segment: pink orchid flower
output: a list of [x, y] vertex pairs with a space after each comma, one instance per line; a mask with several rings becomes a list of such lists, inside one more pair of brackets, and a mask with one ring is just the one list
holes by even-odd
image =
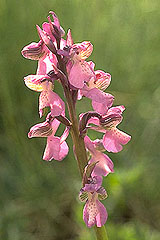
[[[25, 76], [24, 81], [27, 87], [35, 91], [37, 91], [41, 92], [39, 98], [39, 113], [41, 118], [43, 115], [43, 109], [46, 107], [50, 107], [52, 116], [55, 117], [53, 116], [65, 115], [65, 105], [61, 98], [56, 93], [52, 91], [53, 86], [54, 85], [50, 82], [46, 80], [49, 79], [49, 76], [45, 75], [30, 75], [26, 77]], [[43, 81], [44, 80], [46, 81]]]
[[109, 152], [115, 152], [113, 153], [120, 152], [123, 148], [122, 146], [127, 144], [130, 141], [131, 137], [131, 136], [125, 133], [118, 129], [117, 130], [117, 125], [122, 121], [123, 117], [122, 118], [122, 113], [125, 109], [125, 107], [123, 106], [116, 106], [118, 107], [113, 107], [109, 109], [106, 115], [101, 118], [103, 119], [100, 120], [96, 118], [91, 118], [88, 123], [91, 123], [95, 125], [90, 128], [99, 131], [105, 133], [103, 137], [103, 145], [105, 149]]
[[89, 81], [91, 77], [95, 76], [94, 75], [94, 72], [90, 66], [90, 64], [84, 60], [87, 59], [91, 54], [93, 49], [93, 45], [88, 41], [85, 41], [81, 43], [73, 44], [73, 40], [72, 38], [70, 29], [69, 28], [67, 35], [66, 44], [66, 48], [65, 46], [64, 50], [58, 50], [58, 53], [68, 58], [67, 68], [68, 78], [70, 83], [73, 88], [76, 88], [81, 89], [84, 85], [84, 83]]
[[97, 162], [97, 163], [94, 168], [92, 174], [92, 176], [106, 176], [110, 173], [115, 171], [113, 169], [114, 167], [113, 162], [111, 160], [107, 155], [98, 150], [97, 149], [96, 145], [96, 141], [92, 142], [88, 136], [85, 136], [84, 140], [86, 148], [88, 149], [92, 156], [90, 160], [89, 159], [89, 164], [91, 164], [95, 162]]
[[69, 72], [69, 81], [71, 85], [75, 87], [80, 89], [83, 88], [85, 82], [88, 82], [93, 76], [94, 78], [94, 72], [88, 63], [84, 60], [89, 57], [93, 49], [93, 47], [91, 43], [87, 41], [84, 41], [84, 42], [76, 44], [73, 44], [72, 49], [72, 55], [71, 59], [73, 64], [71, 69]]
[[[114, 98], [111, 94], [103, 92], [109, 85], [111, 80], [111, 76], [109, 73], [105, 73], [105, 72], [101, 70], [97, 70], [93, 73], [95, 73], [95, 76], [93, 77], [86, 83], [85, 84], [82, 89], [79, 90], [79, 94], [78, 98], [81, 99], [82, 96], [84, 96], [91, 99], [92, 101], [92, 106], [95, 111], [103, 115], [105, 115], [107, 112], [109, 107], [111, 107], [113, 103]], [[94, 67], [95, 65], [91, 60], [89, 63], [91, 67], [93, 70], [94, 72]]]
[[50, 161], [53, 159], [60, 161], [64, 159], [68, 153], [68, 146], [66, 142], [65, 141], [69, 133], [68, 127], [64, 132], [64, 134], [60, 137], [55, 136], [55, 134], [60, 124], [60, 123], [57, 119], [53, 119], [51, 115], [51, 113], [50, 112], [47, 116], [46, 121], [35, 125], [31, 128], [28, 134], [29, 139], [30, 138], [35, 137], [47, 137], [47, 144], [44, 152], [43, 159], [43, 160]]
[[34, 60], [38, 60], [38, 66], [36, 75], [42, 75], [46, 74], [52, 70], [53, 70], [53, 64], [56, 65], [57, 65], [57, 60], [55, 55], [51, 52], [47, 48], [42, 40], [41, 40], [37, 43], [32, 42], [32, 43], [24, 47], [21, 52], [24, 57], [28, 59]]
[[94, 176], [93, 178], [88, 179], [88, 181], [85, 185], [81, 190], [79, 196], [80, 201], [85, 202], [87, 202], [86, 203], [83, 210], [83, 219], [86, 224], [89, 228], [95, 225], [98, 227], [102, 227], [105, 223], [107, 219], [108, 215], [106, 209], [103, 204], [99, 201], [99, 199], [102, 200], [106, 198], [107, 196], [106, 190], [102, 187], [101, 186], [102, 182], [102, 178], [98, 176]]

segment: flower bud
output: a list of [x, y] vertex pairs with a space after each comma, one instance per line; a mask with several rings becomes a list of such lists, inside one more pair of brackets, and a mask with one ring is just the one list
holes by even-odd
[[55, 54], [56, 53], [56, 49], [54, 44], [50, 37], [46, 34], [48, 33], [46, 33], [37, 25], [36, 25], [38, 32], [38, 33], [40, 37], [48, 48], [49, 48], [50, 51]]

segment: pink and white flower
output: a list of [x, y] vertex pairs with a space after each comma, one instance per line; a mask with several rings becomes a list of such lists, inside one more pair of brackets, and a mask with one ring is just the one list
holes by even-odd
[[92, 106], [95, 111], [103, 115], [105, 115], [110, 107], [112, 106], [114, 98], [111, 94], [103, 92], [109, 86], [111, 79], [111, 75], [108, 73], [103, 72], [105, 71], [99, 70], [94, 71], [94, 68], [95, 64], [91, 61], [89, 63], [94, 72], [95, 75], [86, 83], [85, 84], [83, 88], [79, 90], [79, 97], [80, 99], [83, 95], [84, 96], [91, 99], [92, 101]]
[[80, 201], [85, 202], [86, 202], [83, 211], [83, 219], [86, 224], [89, 228], [94, 226], [95, 225], [98, 227], [102, 227], [105, 223], [107, 220], [108, 215], [106, 209], [102, 203], [98, 200], [102, 200], [106, 198], [107, 196], [106, 190], [102, 187], [101, 186], [102, 182], [102, 178], [97, 176], [92, 177], [94, 178], [89, 178], [88, 181], [81, 190], [79, 196]]
[[97, 131], [102, 132], [104, 133], [103, 140], [103, 145], [105, 149], [109, 152], [115, 152], [113, 153], [119, 152], [123, 149], [123, 145], [125, 145], [130, 141], [131, 137], [131, 136], [125, 133], [118, 129], [117, 130], [117, 125], [122, 121], [123, 117], [122, 118], [122, 113], [125, 109], [125, 107], [123, 106], [116, 106], [118, 107], [113, 107], [108, 110], [107, 114], [102, 117], [101, 119], [96, 118], [92, 118], [87, 122], [95, 125], [90, 128], [93, 129]]
[[89, 137], [87, 136], [85, 136], [84, 140], [86, 148], [88, 149], [91, 154], [91, 158], [88, 163], [91, 164], [95, 162], [97, 162], [97, 163], [94, 168], [92, 174], [92, 176], [107, 176], [109, 173], [114, 172], [114, 165], [110, 158], [105, 154], [100, 151], [97, 150], [96, 145], [96, 141], [91, 141]]
[[43, 115], [43, 109], [46, 107], [50, 107], [52, 116], [55, 117], [53, 116], [65, 115], [65, 105], [61, 98], [56, 93], [52, 91], [53, 85], [50, 81], [47, 81], [50, 79], [48, 75], [30, 75], [24, 78], [24, 79], [26, 86], [33, 90], [41, 92], [39, 98], [39, 113], [41, 118]]
[[65, 141], [69, 133], [69, 129], [67, 127], [66, 130], [65, 129], [64, 134], [60, 137], [55, 136], [55, 134], [60, 124], [60, 122], [56, 119], [52, 119], [54, 118], [50, 115], [52, 114], [50, 112], [47, 116], [46, 121], [35, 125], [31, 128], [28, 134], [29, 139], [30, 138], [35, 137], [47, 137], [47, 144], [44, 152], [43, 159], [43, 160], [50, 161], [53, 159], [60, 161], [64, 159], [68, 153], [68, 146], [66, 142]]

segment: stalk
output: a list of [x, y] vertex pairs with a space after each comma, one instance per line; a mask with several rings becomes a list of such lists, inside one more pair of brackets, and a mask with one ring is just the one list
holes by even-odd
[[99, 228], [95, 226], [94, 229], [96, 234], [97, 240], [108, 240], [107, 232], [105, 226], [103, 226], [100, 228]]

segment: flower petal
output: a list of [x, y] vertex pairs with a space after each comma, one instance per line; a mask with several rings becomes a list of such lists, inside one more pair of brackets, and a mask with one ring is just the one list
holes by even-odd
[[73, 41], [71, 33], [71, 32], [70, 28], [67, 33], [66, 44], [68, 46], [72, 46], [73, 45]]
[[109, 86], [111, 79], [111, 75], [108, 73], [106, 73], [101, 70], [97, 70], [96, 72], [95, 70], [95, 78], [90, 80], [88, 84], [88, 85], [90, 89], [94, 88], [101, 89], [99, 90], [103, 91]]
[[96, 223], [97, 227], [101, 227], [106, 223], [108, 215], [107, 211], [103, 204], [98, 200], [96, 200], [97, 210], [98, 208], [98, 214], [96, 216]]
[[94, 145], [90, 138], [86, 135], [84, 138], [84, 141], [85, 145], [90, 152], [92, 153], [96, 152], [95, 151]]
[[67, 155], [69, 150], [67, 143], [64, 141], [64, 142], [60, 144], [60, 150], [58, 159], [55, 158], [55, 160], [59, 160], [60, 161], [64, 159]]
[[88, 121], [88, 124], [93, 124], [99, 126], [100, 123], [98, 118], [94, 117], [92, 119], [91, 117]]
[[79, 195], [79, 200], [82, 202], [86, 202], [87, 199], [88, 201], [88, 193], [85, 191], [81, 189]]
[[85, 222], [88, 228], [89, 226], [89, 228], [95, 225], [96, 217], [97, 213], [98, 215], [98, 210], [96, 204], [96, 202], [94, 201], [87, 201], [84, 207], [83, 214], [83, 219]]
[[114, 172], [114, 165], [110, 158], [105, 154], [98, 151], [95, 152], [97, 153], [93, 155], [89, 162], [90, 163], [97, 161], [98, 161], [98, 162], [95, 167], [93, 171], [92, 176], [107, 176], [109, 173]]
[[121, 114], [117, 113], [111, 113], [113, 114], [108, 114], [104, 116], [100, 119], [100, 125], [104, 127], [106, 129], [110, 129], [117, 126], [122, 120], [123, 118]]
[[[24, 80], [25, 84], [29, 89], [39, 92], [43, 91], [43, 86], [41, 82], [42, 80], [47, 79], [47, 76], [45, 75], [29, 75], [26, 77], [24, 77]], [[49, 77], [48, 78], [49, 80]]]
[[107, 196], [108, 196], [106, 191], [104, 187], [100, 187], [97, 192], [98, 194], [98, 198], [99, 200], [103, 200], [107, 198]]
[[77, 88], [82, 88], [84, 86], [84, 82], [88, 82], [90, 79], [90, 78], [94, 76], [94, 74], [90, 67], [88, 63], [84, 61], [83, 62], [79, 62], [79, 61], [74, 64], [73, 65], [70, 71], [69, 76], [69, 81], [71, 85]]
[[40, 117], [42, 117], [43, 113], [43, 108], [50, 106], [49, 107], [51, 108], [51, 112], [52, 116], [58, 116], [63, 112], [65, 111], [65, 107], [64, 103], [60, 97], [55, 93], [51, 90], [44, 90], [46, 91], [42, 91], [39, 98], [39, 109]]
[[[85, 223], [87, 226], [88, 227], [92, 227], [88, 225], [89, 217], [88, 209], [86, 208], [88, 208], [88, 204], [87, 203], [89, 202], [86, 202], [86, 203], [83, 210], [83, 219]], [[94, 221], [93, 226], [95, 223]]]
[[41, 39], [38, 43], [34, 42], [31, 43], [23, 48], [21, 52], [24, 57], [28, 59], [34, 60], [38, 60], [43, 57], [46, 52], [47, 52], [47, 48], [45, 46], [42, 40]]
[[91, 182], [86, 184], [85, 185], [83, 188], [84, 191], [91, 192], [95, 192], [100, 188], [102, 184], [102, 179], [103, 181], [102, 176], [95, 176], [93, 177]]
[[84, 60], [90, 56], [93, 50], [93, 45], [88, 41], [84, 41], [84, 42], [76, 44], [75, 43], [72, 47], [73, 49], [77, 49], [78, 58]]
[[105, 101], [108, 106], [110, 107], [112, 105], [113, 99], [114, 98], [111, 94], [105, 93], [100, 90], [96, 88], [88, 89], [90, 88], [83, 90], [82, 91], [83, 95], [95, 101], [100, 103], [104, 101]]
[[95, 83], [96, 87], [102, 90], [103, 91], [110, 85], [111, 79], [111, 75], [109, 73], [105, 73], [105, 72], [101, 70], [97, 70], [96, 72], [95, 70], [96, 79]]
[[44, 75], [51, 71], [52, 69], [53, 71], [53, 64], [56, 65], [57, 63], [57, 62], [56, 58], [54, 54], [50, 53], [51, 54], [47, 55], [43, 58], [38, 61], [38, 66], [37, 73], [35, 74], [40, 75]]
[[96, 88], [94, 88], [90, 89], [86, 87], [82, 89], [81, 92], [85, 97], [92, 99], [92, 105], [94, 110], [103, 115], [107, 114], [108, 108], [112, 106], [114, 97], [111, 94], [103, 92], [100, 90]]
[[93, 71], [95, 67], [95, 63], [92, 61], [88, 61], [88, 63], [90, 66]]
[[51, 39], [54, 43], [55, 42], [55, 38], [52, 33], [51, 31], [50, 24], [46, 22], [45, 21], [42, 25], [43, 32], [44, 31], [45, 31]]
[[92, 101], [92, 106], [95, 111], [103, 115], [105, 115], [107, 113], [108, 109], [107, 103], [103, 102], [99, 103], [101, 102]]
[[60, 142], [60, 138], [59, 137], [52, 136], [48, 137], [47, 141], [47, 145], [43, 156], [43, 160], [50, 161], [53, 159], [60, 161], [64, 159], [63, 158], [68, 154], [68, 146], [65, 141], [64, 143], [63, 141], [62, 145]]
[[48, 12], [51, 14], [54, 20], [54, 24], [59, 30], [60, 26], [60, 23], [58, 18], [56, 14], [52, 11]]
[[28, 132], [28, 136], [29, 138], [36, 137], [47, 137], [51, 135], [52, 135], [53, 131], [53, 130], [50, 123], [46, 121], [45, 122], [34, 125], [30, 130], [29, 134]]
[[[60, 122], [56, 119], [54, 119], [51, 123], [52, 129], [53, 133], [52, 131], [52, 136], [55, 135], [56, 131], [57, 131], [60, 124]], [[49, 115], [50, 114], [51, 116], [51, 113], [47, 114]]]
[[92, 173], [92, 177], [95, 176], [107, 176], [110, 172], [114, 172], [113, 168], [114, 168], [113, 162], [111, 160], [107, 155], [97, 150], [96, 151], [96, 147], [93, 141], [90, 140], [88, 136], [85, 136], [84, 141], [87, 148], [91, 153], [92, 154], [92, 158], [90, 159], [89, 164], [91, 164], [95, 162], [97, 162], [94, 168]]
[[131, 137], [131, 136], [123, 132], [116, 128], [114, 128], [110, 130], [107, 130], [103, 138], [103, 144], [105, 148], [108, 152], [119, 152], [123, 149], [122, 145], [124, 145], [128, 143], [130, 141]]
[[114, 114], [122, 114], [125, 109], [126, 108], [122, 105], [120, 106], [113, 107], [109, 109], [107, 115]]

